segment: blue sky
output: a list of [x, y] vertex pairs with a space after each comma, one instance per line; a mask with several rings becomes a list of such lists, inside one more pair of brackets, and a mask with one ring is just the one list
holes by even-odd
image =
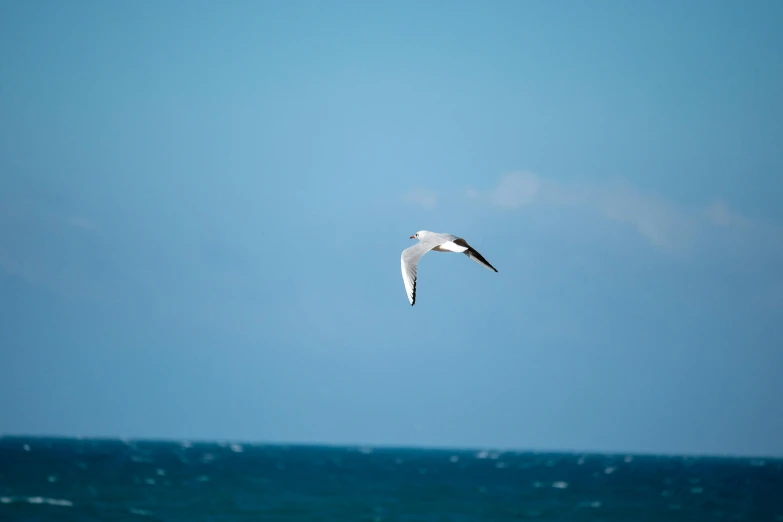
[[[778, 2], [329, 2], [16, 2], [0, 4], [0, 397], [0, 433], [678, 453], [783, 455], [783, 178], [783, 35], [783, 5]], [[420, 261], [417, 305], [407, 304], [398, 257], [420, 228], [462, 235], [500, 271], [492, 274], [462, 256], [430, 253]]]

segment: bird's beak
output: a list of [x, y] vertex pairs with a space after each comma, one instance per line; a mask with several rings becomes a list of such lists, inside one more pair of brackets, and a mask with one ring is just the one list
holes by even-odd
[[410, 236], [410, 239], [415, 239], [415, 236]]

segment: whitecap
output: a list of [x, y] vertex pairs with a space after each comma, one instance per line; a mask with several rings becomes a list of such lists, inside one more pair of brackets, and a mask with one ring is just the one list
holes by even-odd
[[458, 462], [459, 458], [457, 455], [452, 455], [449, 460], [452, 462]]
[[489, 453], [488, 451], [483, 450], [476, 453], [476, 458], [479, 459], [485, 459], [488, 457]]
[[568, 483], [563, 481], [556, 481], [551, 484], [552, 488], [564, 489], [568, 487]]
[[69, 507], [73, 507], [73, 503], [71, 501], [64, 499], [57, 499], [45, 498], [44, 503], [55, 506]]
[[182, 441], [180, 445], [184, 448], [188, 448], [192, 447], [192, 443], [190, 441], [184, 440], [186, 441]]
[[50, 475], [47, 477], [47, 481], [51, 483], [54, 483], [58, 481], [58, 477], [54, 475]]
[[162, 468], [158, 468], [156, 471], [157, 475], [160, 476], [164, 476], [166, 475], [166, 471], [163, 469]]
[[584, 501], [579, 503], [579, 507], [599, 508], [603, 505], [601, 501]]
[[18, 502], [22, 503], [25, 502], [31, 504], [44, 504], [63, 507], [72, 507], [73, 503], [72, 501], [65, 499], [45, 498], [47, 497], [33, 496], [35, 497], [0, 497], [0, 503], [7, 504]]
[[506, 464], [504, 462], [500, 461], [496, 463], [496, 468], [497, 468], [501, 469], [506, 467]]
[[239, 444], [233, 443], [235, 444], [231, 444], [230, 447], [231, 451], [236, 452], [234, 453], [239, 453], [243, 452], [243, 447]]
[[358, 451], [363, 454], [371, 454], [373, 451], [374, 450], [370, 447], [360, 447]]
[[700, 487], [694, 487], [691, 489], [691, 493], [695, 494], [699, 494], [703, 492], [704, 490], [704, 488]]
[[633, 461], [633, 456], [629, 455], [628, 455], [624, 457], [624, 462], [629, 463]]
[[132, 514], [142, 516], [152, 516], [152, 513], [148, 511], [142, 509], [134, 508], [130, 508], [128, 511]]
[[612, 466], [605, 468], [604, 471], [605, 474], [611, 474], [615, 472], [617, 468], [615, 467], [610, 467]]
[[28, 452], [31, 451], [31, 448], [29, 444], [24, 444], [23, 447], [24, 451]]

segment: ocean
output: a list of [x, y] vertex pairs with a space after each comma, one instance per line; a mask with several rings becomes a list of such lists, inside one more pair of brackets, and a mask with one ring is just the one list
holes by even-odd
[[209, 443], [9, 437], [0, 437], [0, 521], [229, 521], [525, 521], [770, 521], [783, 522], [783, 459], [763, 459], [515, 452], [486, 450], [458, 450]]

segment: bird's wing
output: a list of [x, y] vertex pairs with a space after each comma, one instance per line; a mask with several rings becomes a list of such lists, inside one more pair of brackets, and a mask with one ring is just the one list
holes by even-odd
[[479, 252], [474, 249], [463, 239], [459, 238], [453, 242], [468, 249], [463, 253], [468, 257], [481, 265], [496, 272], [498, 272]]
[[403, 250], [401, 257], [401, 268], [402, 276], [407, 296], [412, 306], [415, 304], [416, 296], [417, 272], [417, 263], [422, 256], [440, 243], [434, 242], [423, 242], [423, 241]]

